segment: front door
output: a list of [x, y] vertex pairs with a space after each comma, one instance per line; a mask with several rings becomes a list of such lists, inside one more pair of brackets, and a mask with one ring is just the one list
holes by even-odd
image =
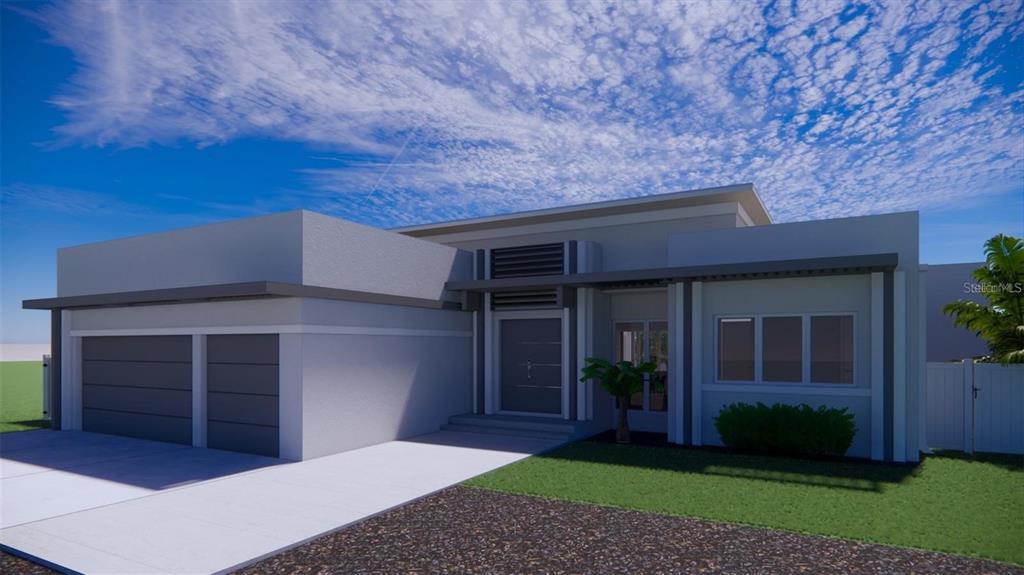
[[562, 376], [561, 319], [506, 319], [500, 321], [500, 410], [505, 411], [558, 415], [562, 413]]

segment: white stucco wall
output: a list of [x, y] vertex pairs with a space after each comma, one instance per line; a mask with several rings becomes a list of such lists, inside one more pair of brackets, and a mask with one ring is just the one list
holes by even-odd
[[[900, 213], [770, 225], [729, 230], [712, 230], [681, 233], [671, 236], [669, 248], [669, 264], [675, 266], [705, 265], [885, 253], [896, 253], [898, 257], [896, 289], [902, 284], [904, 289], [895, 299], [896, 306], [903, 302], [902, 313], [895, 318], [896, 329], [905, 328], [903, 341], [896, 341], [896, 390], [904, 381], [902, 397], [897, 397], [894, 406], [903, 406], [902, 416], [897, 415], [896, 434], [905, 437], [895, 458], [917, 460], [921, 434], [924, 400], [922, 380], [925, 362], [924, 288], [919, 272], [919, 226], [917, 212]], [[902, 379], [899, 372], [900, 365], [905, 368]], [[753, 290], [747, 297], [755, 297]]]
[[302, 211], [302, 279], [304, 284], [428, 299], [441, 299], [445, 281], [471, 278], [472, 272], [472, 258], [470, 254], [450, 247], [312, 212]]
[[296, 325], [302, 323], [302, 311], [301, 300], [297, 298], [269, 298], [265, 299], [242, 300], [112, 308], [100, 308], [73, 310], [69, 312], [71, 320], [69, 328], [74, 331], [101, 331], [110, 330], [127, 335], [139, 330], [158, 330], [162, 332], [174, 331], [183, 333], [206, 332], [212, 329], [222, 331], [237, 327]]
[[67, 296], [256, 281], [272, 281], [435, 300], [442, 299], [445, 282], [451, 279], [468, 279], [471, 274], [471, 255], [450, 247], [316, 213], [300, 210], [60, 249], [58, 253], [58, 296]]
[[[858, 431], [848, 456], [870, 457], [872, 419], [870, 398], [871, 376], [871, 287], [869, 274], [858, 275], [714, 282], [705, 282], [702, 287], [701, 367], [703, 372], [700, 383], [702, 411], [701, 434], [705, 445], [722, 445], [713, 421], [723, 406], [733, 402], [762, 403], [808, 404], [812, 406], [848, 407], [854, 415]], [[715, 357], [717, 317], [725, 315], [809, 314], [854, 313], [854, 383], [850, 385], [831, 384], [827, 385], [764, 383], [718, 383]]]
[[[598, 269], [605, 271], [651, 268], [665, 266], [668, 256], [668, 240], [671, 235], [682, 231], [730, 228], [746, 225], [740, 216], [736, 214], [737, 204], [717, 206], [705, 206], [701, 209], [682, 210], [672, 219], [637, 223], [624, 216], [620, 218], [603, 218], [595, 223], [584, 220], [537, 226], [522, 230], [511, 229], [502, 231], [501, 237], [491, 237], [487, 234], [470, 232], [433, 239], [461, 249], [468, 250], [560, 242], [572, 240], [594, 242], [600, 245], [601, 260]], [[563, 229], [569, 224], [573, 224], [571, 228]]]
[[58, 250], [58, 296], [67, 296], [265, 280], [295, 283], [302, 283], [302, 211], [293, 211], [276, 214], [64, 248]]
[[[276, 298], [266, 299], [65, 311], [67, 338], [106, 335], [280, 333], [280, 364], [279, 381], [281, 458], [305, 459], [435, 431], [452, 415], [469, 412], [472, 407], [472, 314], [467, 312], [306, 298]], [[75, 357], [69, 353], [65, 378], [67, 416], [75, 412], [81, 384]]]
[[301, 336], [302, 377], [302, 457], [306, 459], [435, 431], [452, 415], [470, 412], [472, 408], [472, 314], [464, 312], [306, 300], [306, 312], [317, 316], [319, 325], [333, 324], [339, 331], [350, 331], [355, 333], [306, 333]]

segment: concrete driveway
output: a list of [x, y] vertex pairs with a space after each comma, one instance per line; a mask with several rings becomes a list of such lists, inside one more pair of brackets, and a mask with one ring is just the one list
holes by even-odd
[[443, 432], [383, 444], [303, 462], [290, 463], [262, 457], [79, 432], [39, 431], [0, 435], [0, 546], [63, 569], [84, 573], [208, 573], [225, 572], [485, 472], [556, 446], [556, 441], [527, 438]]
[[150, 495], [154, 493], [281, 463], [280, 460], [245, 454], [194, 448], [186, 446], [123, 437], [75, 431], [59, 432], [47, 430], [0, 434], [0, 529]]

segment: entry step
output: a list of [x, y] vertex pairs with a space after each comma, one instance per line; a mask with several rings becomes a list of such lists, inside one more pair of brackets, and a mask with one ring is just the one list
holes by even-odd
[[447, 425], [442, 426], [441, 430], [553, 439], [568, 441], [579, 439], [604, 431], [607, 427], [592, 421], [574, 421], [541, 416], [529, 416], [494, 414], [463, 414], [450, 417]]

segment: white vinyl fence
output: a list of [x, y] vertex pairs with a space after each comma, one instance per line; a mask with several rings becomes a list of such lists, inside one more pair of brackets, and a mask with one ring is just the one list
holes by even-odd
[[927, 437], [929, 447], [936, 448], [999, 453], [1024, 454], [1024, 365], [1004, 366], [966, 360], [958, 363], [927, 363]]

